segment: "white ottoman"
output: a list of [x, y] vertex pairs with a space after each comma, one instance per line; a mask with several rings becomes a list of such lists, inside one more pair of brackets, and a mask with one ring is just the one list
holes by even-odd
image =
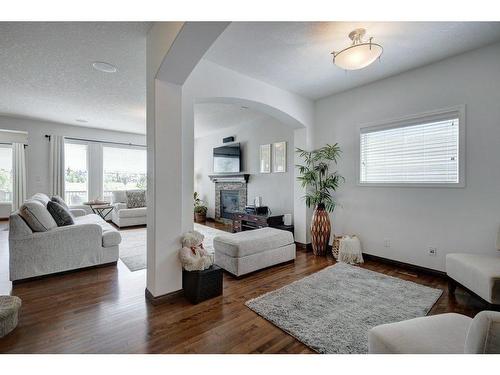
[[219, 266], [235, 276], [239, 276], [278, 264], [294, 260], [296, 255], [296, 248], [292, 232], [280, 230], [273, 228], [261, 228], [261, 229], [239, 232], [239, 233], [216, 236], [213, 241], [215, 253], [215, 263]]

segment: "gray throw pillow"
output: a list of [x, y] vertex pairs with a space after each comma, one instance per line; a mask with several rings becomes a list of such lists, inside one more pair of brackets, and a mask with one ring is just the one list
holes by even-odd
[[47, 209], [40, 201], [34, 200], [28, 200], [20, 207], [19, 212], [20, 215], [25, 221], [32, 230], [34, 232], [44, 232], [52, 229], [57, 227], [57, 224]]
[[69, 210], [69, 207], [63, 199], [59, 196], [53, 196], [50, 200], [59, 204], [65, 208], [67, 210]]
[[59, 227], [64, 226], [75, 224], [73, 218], [70, 212], [62, 205], [57, 202], [53, 201], [49, 201], [47, 205], [47, 209]]
[[146, 198], [145, 191], [143, 190], [128, 190], [127, 192], [126, 190], [127, 204], [127, 208], [137, 208], [146, 207]]

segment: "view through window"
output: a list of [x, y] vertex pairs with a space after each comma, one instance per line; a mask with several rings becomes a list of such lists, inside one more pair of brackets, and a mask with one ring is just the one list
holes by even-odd
[[0, 202], [12, 202], [12, 188], [13, 184], [12, 167], [12, 150], [11, 146], [7, 145], [0, 145]]
[[79, 205], [88, 200], [88, 177], [87, 154], [87, 145], [74, 143], [65, 143], [65, 201], [70, 205]]
[[112, 191], [121, 190], [146, 189], [147, 163], [146, 149], [142, 149], [118, 147], [113, 147], [105, 146], [103, 149], [103, 163], [104, 199], [107, 201], [111, 200]]

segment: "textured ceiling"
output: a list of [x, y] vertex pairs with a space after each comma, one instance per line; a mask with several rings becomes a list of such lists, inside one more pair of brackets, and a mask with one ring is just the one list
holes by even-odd
[[[151, 23], [73, 22], [62, 23], [44, 22], [40, 23], [30, 22], [9, 23], [0, 21], [0, 114], [23, 116], [76, 125], [140, 133], [145, 133], [146, 73], [146, 36]], [[108, 74], [94, 70], [91, 65], [95, 61], [106, 61], [118, 67], [118, 73]], [[85, 119], [88, 123], [80, 123], [75, 119]]]
[[195, 138], [201, 137], [218, 130], [235, 126], [243, 125], [250, 126], [255, 123], [270, 118], [268, 115], [248, 108], [243, 108], [237, 105], [222, 103], [200, 103], [195, 105], [194, 110]]
[[[460, 22], [387, 22], [379, 23], [363, 22], [237, 22], [231, 24], [210, 49], [205, 57], [209, 60], [239, 72], [313, 99], [317, 99], [358, 86], [495, 42], [500, 40], [500, 23]], [[367, 36], [373, 36], [375, 41], [383, 46], [384, 50], [381, 60], [362, 70], [345, 72], [332, 64], [330, 52], [347, 47], [350, 43], [348, 33], [359, 26], [367, 29]]]

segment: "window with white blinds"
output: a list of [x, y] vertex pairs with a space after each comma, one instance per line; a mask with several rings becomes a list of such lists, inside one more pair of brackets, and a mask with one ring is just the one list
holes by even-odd
[[360, 184], [445, 184], [456, 185], [461, 182], [460, 169], [460, 117], [458, 113], [451, 113], [445, 119], [441, 116], [437, 119], [417, 121], [413, 119], [409, 125], [404, 123], [387, 127], [361, 129], [360, 136]]

